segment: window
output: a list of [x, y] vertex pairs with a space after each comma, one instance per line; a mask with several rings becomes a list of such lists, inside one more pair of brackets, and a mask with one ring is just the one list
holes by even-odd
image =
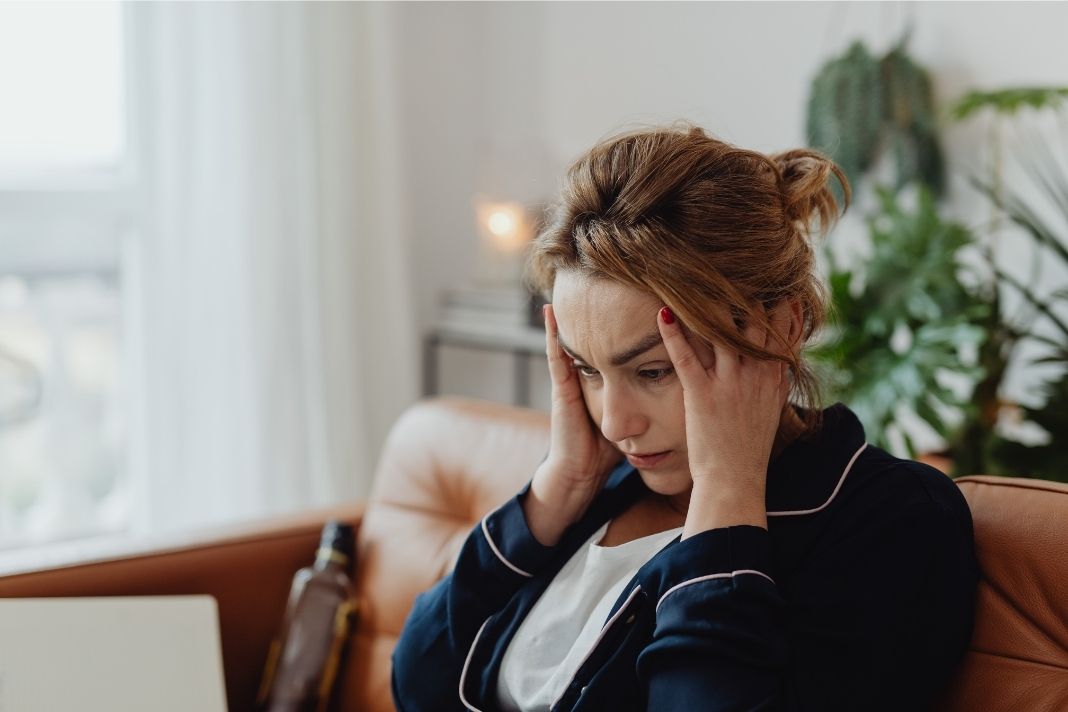
[[0, 549], [124, 529], [129, 500], [125, 466], [121, 246], [132, 222], [125, 79], [123, 73], [123, 21], [120, 3], [0, 3], [0, 221]]
[[0, 5], [0, 103], [0, 181], [3, 185], [23, 188], [39, 184], [54, 189], [58, 178], [105, 173], [118, 166], [122, 156], [125, 133], [120, 6], [116, 3], [55, 4], [12, 3]]

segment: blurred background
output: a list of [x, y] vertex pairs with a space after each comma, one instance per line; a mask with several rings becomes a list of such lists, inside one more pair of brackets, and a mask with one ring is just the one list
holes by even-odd
[[903, 456], [925, 457], [952, 475], [983, 473], [1066, 479], [1068, 469], [1068, 55], [1063, 42], [1068, 4], [1003, 2], [591, 3], [0, 3], [0, 561], [49, 543], [150, 536], [358, 499], [369, 492], [378, 453], [396, 416], [424, 394], [451, 393], [545, 408], [550, 394], [535, 300], [518, 279], [526, 245], [569, 162], [599, 139], [620, 130], [686, 118], [731, 143], [769, 152], [810, 144], [833, 155], [849, 173], [856, 193], [849, 213], [819, 249], [837, 315], [811, 352], [827, 379], [827, 401], [844, 400], [861, 415], [873, 441]]

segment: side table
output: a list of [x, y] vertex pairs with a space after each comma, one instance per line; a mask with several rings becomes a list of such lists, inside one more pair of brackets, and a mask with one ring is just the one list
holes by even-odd
[[530, 391], [529, 364], [531, 355], [545, 357], [545, 330], [531, 326], [485, 326], [474, 323], [469, 324], [445, 322], [436, 326], [425, 335], [423, 347], [423, 395], [429, 396], [438, 394], [439, 350], [442, 345], [448, 345], [513, 354], [513, 400], [516, 405], [531, 406]]

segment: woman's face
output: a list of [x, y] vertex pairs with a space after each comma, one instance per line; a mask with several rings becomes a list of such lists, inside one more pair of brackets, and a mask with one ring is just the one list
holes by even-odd
[[[656, 320], [659, 309], [664, 305], [653, 296], [628, 286], [569, 270], [558, 273], [555, 278], [552, 300], [561, 345], [574, 363], [590, 415], [605, 437], [627, 455], [664, 454], [653, 460], [632, 460], [647, 487], [657, 493], [671, 496], [688, 492], [692, 485], [688, 463], [682, 388], [660, 336]], [[698, 354], [705, 367], [711, 366], [711, 351], [699, 348]]]

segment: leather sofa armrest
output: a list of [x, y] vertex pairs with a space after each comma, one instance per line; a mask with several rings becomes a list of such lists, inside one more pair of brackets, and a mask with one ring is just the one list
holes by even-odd
[[343, 506], [315, 510], [236, 525], [201, 530], [191, 534], [139, 542], [110, 543], [105, 546], [85, 547], [76, 555], [14, 569], [9, 565], [0, 577], [0, 597], [112, 596], [210, 594], [218, 601], [225, 678], [230, 712], [252, 711], [270, 641], [278, 631], [294, 571], [313, 562], [323, 524], [330, 518], [352, 523], [358, 529], [363, 517], [364, 503], [353, 503]]

